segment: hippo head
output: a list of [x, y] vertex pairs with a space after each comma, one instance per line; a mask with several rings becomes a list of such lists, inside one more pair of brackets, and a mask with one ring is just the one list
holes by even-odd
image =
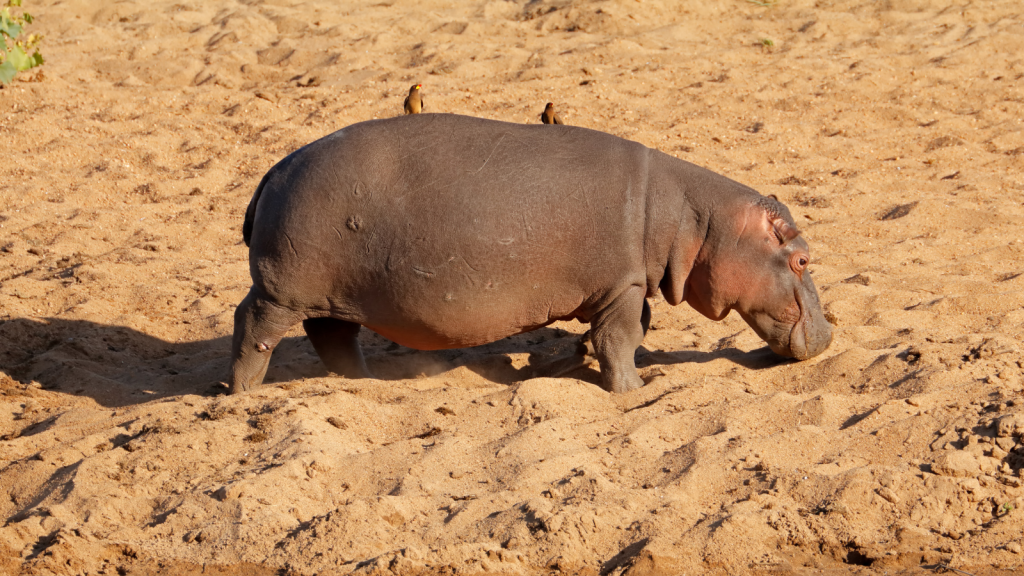
[[788, 209], [773, 197], [748, 196], [716, 213], [727, 215], [710, 219], [707, 239], [699, 252], [686, 284], [685, 299], [697, 311], [714, 320], [721, 320], [734, 308], [776, 354], [801, 360], [817, 356], [831, 344], [832, 330], [823, 313], [817, 292], [808, 270], [810, 259], [809, 247], [796, 228]]

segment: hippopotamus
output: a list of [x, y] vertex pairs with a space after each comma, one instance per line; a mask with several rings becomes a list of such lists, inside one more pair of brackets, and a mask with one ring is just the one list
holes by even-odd
[[800, 359], [815, 357], [830, 345], [832, 334], [810, 274], [810, 251], [787, 209], [780, 201], [711, 171], [631, 141], [591, 129], [561, 125], [524, 125], [451, 114], [421, 114], [357, 123], [326, 136], [288, 155], [263, 176], [246, 210], [243, 231], [253, 285], [234, 313], [231, 390], [238, 393], [261, 385], [274, 347], [298, 321], [327, 369], [350, 379], [371, 377], [356, 337], [363, 326], [398, 344], [420, 350], [472, 347], [570, 319], [590, 324], [590, 344], [599, 363], [604, 389], [622, 393], [643, 386], [633, 359], [651, 319], [647, 300], [660, 292], [672, 306], [685, 302], [709, 319], [720, 320], [734, 309], [778, 355]]

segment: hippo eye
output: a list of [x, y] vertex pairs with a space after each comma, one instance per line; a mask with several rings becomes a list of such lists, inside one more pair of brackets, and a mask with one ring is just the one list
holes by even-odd
[[805, 268], [807, 266], [808, 262], [807, 258], [803, 257], [800, 257], [797, 262], [799, 267], [801, 268]]

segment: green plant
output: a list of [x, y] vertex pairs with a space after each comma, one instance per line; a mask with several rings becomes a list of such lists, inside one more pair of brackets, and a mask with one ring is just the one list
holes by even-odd
[[1000, 514], [1003, 515], [1008, 514], [1014, 510], [1013, 504], [1009, 502], [1005, 502], [1000, 508]]
[[25, 26], [33, 23], [32, 15], [22, 10], [12, 12], [12, 8], [20, 8], [23, 0], [7, 0], [0, 12], [0, 83], [6, 84], [10, 82], [18, 72], [24, 71], [40, 65], [45, 61], [37, 46], [43, 37], [36, 34], [23, 35]]
[[767, 38], [763, 38], [759, 40], [759, 42], [763, 47], [773, 47], [775, 42], [771, 39]]
[[775, 6], [779, 0], [747, 0], [747, 2], [754, 4], [761, 7], [768, 8]]

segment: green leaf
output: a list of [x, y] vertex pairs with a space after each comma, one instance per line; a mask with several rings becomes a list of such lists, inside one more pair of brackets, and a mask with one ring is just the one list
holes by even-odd
[[31, 60], [21, 47], [15, 46], [10, 51], [8, 55], [7, 63], [12, 64], [17, 71], [23, 71], [32, 67]]
[[0, 65], [0, 83], [9, 84], [13, 79], [17, 71], [14, 67], [10, 62], [5, 62]]
[[33, 20], [34, 19], [32, 15], [26, 12], [22, 16], [24, 20], [27, 24], [32, 24]]
[[15, 38], [20, 35], [22, 31], [22, 27], [12, 19], [4, 18], [5, 14], [0, 14], [0, 32], [11, 38]]
[[9, 5], [15, 7], [20, 7], [22, 4], [22, 0], [9, 0]]
[[41, 66], [45, 61], [41, 53], [37, 50], [30, 58], [32, 63], [31, 67]]

